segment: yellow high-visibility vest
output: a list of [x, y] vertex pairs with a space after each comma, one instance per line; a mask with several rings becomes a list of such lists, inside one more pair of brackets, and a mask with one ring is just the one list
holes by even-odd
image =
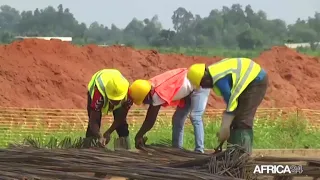
[[[226, 111], [228, 112], [232, 112], [233, 111], [237, 108], [238, 104], [238, 98], [241, 94], [246, 88], [257, 76], [261, 70], [261, 69], [260, 65], [256, 63], [252, 60], [247, 58], [227, 58], [213, 64], [208, 67], [210, 73], [213, 79], [213, 84], [214, 84], [220, 79], [230, 74], [232, 75], [233, 86], [231, 90], [231, 96], [229, 102], [228, 102]], [[218, 96], [221, 96], [221, 93], [219, 89], [214, 85], [213, 90]]]
[[[109, 108], [109, 102], [108, 97], [107, 97], [105, 88], [108, 81], [114, 76], [122, 76], [122, 75], [119, 70], [113, 69], [102, 69], [94, 74], [88, 84], [88, 90], [91, 97], [91, 99], [93, 99], [95, 86], [97, 88], [103, 97], [104, 101], [102, 112], [108, 114]], [[121, 107], [122, 103], [121, 102], [113, 108], [112, 111], [117, 109]], [[126, 96], [124, 100], [127, 100], [127, 96]]]

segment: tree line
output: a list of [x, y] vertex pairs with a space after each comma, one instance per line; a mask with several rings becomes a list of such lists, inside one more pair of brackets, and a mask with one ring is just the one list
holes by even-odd
[[317, 48], [317, 44], [320, 40], [320, 13], [316, 12], [313, 16], [305, 20], [299, 19], [293, 24], [286, 24], [286, 22], [280, 19], [268, 19], [266, 14], [263, 10], [254, 11], [250, 5], [243, 7], [239, 4], [234, 4], [229, 7], [224, 6], [222, 9], [213, 9], [207, 17], [202, 17], [189, 11], [182, 7], [177, 8], [172, 15], [173, 29], [164, 29], [161, 24], [157, 15], [141, 20], [134, 18], [125, 28], [121, 29], [113, 24], [108, 27], [98, 22], [94, 22], [89, 25], [78, 21], [71, 12], [69, 8], [64, 8], [61, 3], [57, 8], [50, 6], [43, 9], [38, 8], [33, 11], [24, 11], [20, 12], [14, 8], [4, 4], [0, 8], [0, 43], [9, 43], [13, 41], [15, 36], [64, 36], [73, 37], [73, 43], [84, 45], [89, 43], [100, 44], [124, 44], [132, 46], [175, 47], [195, 47], [202, 48], [206, 47], [236, 49], [259, 49], [269, 47], [275, 45], [282, 45], [287, 42], [294, 43], [298, 43], [309, 42], [314, 50]]

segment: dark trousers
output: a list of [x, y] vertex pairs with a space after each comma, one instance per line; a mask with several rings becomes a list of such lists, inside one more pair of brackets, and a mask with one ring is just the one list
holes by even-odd
[[267, 75], [260, 81], [255, 81], [251, 82], [238, 98], [238, 106], [236, 110], [235, 111], [235, 115], [236, 115], [231, 125], [232, 129], [252, 129], [253, 125], [253, 122], [257, 109], [265, 96], [268, 85], [268, 77]]
[[254, 81], [251, 83], [249, 85], [238, 98], [238, 106], [235, 112], [235, 117], [231, 125], [230, 137], [227, 142], [231, 144], [236, 144], [241, 146], [250, 154], [252, 153], [253, 143], [253, 121], [258, 107], [261, 103], [266, 93], [268, 85], [268, 79], [267, 74], [264, 79], [260, 81]]
[[[119, 137], [125, 137], [129, 136], [129, 132], [128, 125], [126, 119], [126, 115], [127, 117], [128, 110], [122, 107], [113, 111], [113, 113], [114, 121], [119, 120], [117, 121], [121, 121], [125, 122], [123, 123], [115, 129]], [[87, 109], [89, 120], [90, 118], [90, 114], [92, 110], [90, 106], [91, 104], [91, 98], [89, 93], [88, 92], [87, 105]], [[86, 133], [86, 137], [93, 137], [94, 139], [94, 134], [91, 132], [89, 121]], [[102, 112], [100, 112], [99, 118], [95, 120], [96, 122], [99, 126], [99, 129], [101, 126]]]

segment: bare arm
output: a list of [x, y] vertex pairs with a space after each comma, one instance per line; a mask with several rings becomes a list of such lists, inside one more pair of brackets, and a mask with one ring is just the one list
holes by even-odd
[[109, 133], [110, 134], [120, 125], [126, 122], [127, 118], [127, 115], [130, 109], [133, 104], [133, 101], [130, 99], [129, 99], [123, 103], [122, 104], [121, 108], [117, 109], [113, 111], [114, 120], [112, 124], [109, 128], [105, 133]]
[[110, 134], [119, 126], [121, 122], [114, 120], [112, 124], [109, 128], [105, 133], [109, 133]]
[[142, 127], [141, 127], [136, 136], [139, 137], [143, 137], [154, 125], [159, 111], [161, 107], [162, 106], [156, 106], [150, 105], [148, 109], [146, 117], [144, 122], [143, 123]]
[[126, 122], [127, 116], [129, 109], [129, 108], [122, 107], [118, 109], [113, 112], [114, 120], [112, 124], [106, 132], [107, 133], [111, 134], [118, 126]]
[[100, 112], [96, 111], [93, 111], [93, 109], [90, 113], [89, 123], [90, 127], [91, 130], [95, 137], [98, 138], [102, 137], [102, 135], [101, 135], [99, 126], [96, 121], [96, 119], [98, 119], [100, 115]]
[[100, 126], [98, 123], [98, 121], [101, 121], [101, 112], [103, 107], [104, 101], [103, 97], [99, 91], [98, 89], [95, 89], [94, 95], [91, 102], [90, 107], [89, 123], [90, 129], [94, 136], [94, 137], [99, 138], [103, 137], [102, 136], [100, 132]]

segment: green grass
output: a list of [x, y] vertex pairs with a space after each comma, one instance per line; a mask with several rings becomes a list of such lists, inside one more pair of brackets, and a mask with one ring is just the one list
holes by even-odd
[[[218, 49], [210, 48], [197, 48], [171, 47], [162, 47], [158, 48], [152, 47], [135, 47], [138, 49], [153, 49], [157, 50], [161, 53], [168, 54], [182, 54], [190, 56], [204, 56], [211, 57], [215, 56], [222, 57], [240, 57], [255, 58], [259, 56], [262, 52], [267, 50], [269, 49], [253, 50], [240, 50], [222, 49], [216, 48]], [[306, 48], [300, 48], [296, 50], [298, 51], [296, 52], [313, 56], [320, 57], [320, 52], [319, 50], [315, 51], [310, 50], [312, 49]]]
[[[278, 119], [274, 120], [264, 118], [255, 120], [254, 135], [254, 149], [261, 149], [306, 148], [320, 148], [320, 129], [311, 128], [306, 120], [291, 118], [287, 120]], [[70, 137], [73, 139], [83, 137], [85, 133], [85, 130], [77, 131], [69, 129], [65, 126], [59, 131], [50, 132], [45, 130], [45, 128], [38, 128], [31, 131], [25, 131], [23, 126], [12, 129], [4, 128], [5, 127], [0, 128], [0, 133], [1, 137], [0, 143], [0, 147], [5, 148], [9, 143], [16, 142], [22, 142], [24, 138], [30, 136], [39, 140], [43, 145], [47, 143], [51, 137], [55, 137], [60, 141], [66, 137]], [[171, 125], [170, 121], [163, 119], [159, 119], [156, 123], [155, 127], [147, 134], [148, 138], [148, 143], [156, 143], [162, 140], [171, 139]], [[213, 149], [217, 144], [217, 139], [215, 135], [218, 130], [220, 125], [220, 120], [209, 120], [211, 121], [205, 120], [205, 149]], [[193, 149], [194, 145], [194, 138], [192, 126], [188, 124], [185, 128], [184, 143], [184, 147], [188, 149]], [[135, 124], [130, 125], [131, 143], [133, 146], [133, 138], [140, 126], [141, 125]], [[114, 131], [112, 140], [116, 137], [116, 133]], [[107, 146], [112, 147], [113, 141]]]
[[163, 47], [161, 48], [156, 48], [160, 53], [169, 54], [167, 53], [173, 54], [171, 53], [178, 54], [182, 54], [190, 56], [204, 56], [211, 57], [215, 56], [222, 57], [243, 57], [254, 58], [258, 56], [263, 51], [255, 50], [257, 51], [249, 50], [235, 50], [223, 49], [203, 48], [182, 48], [184, 47], [170, 48]]

